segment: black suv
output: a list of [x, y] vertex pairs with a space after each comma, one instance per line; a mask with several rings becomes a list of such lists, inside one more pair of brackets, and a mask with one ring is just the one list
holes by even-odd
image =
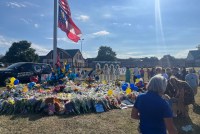
[[16, 77], [14, 78], [19, 79], [19, 81], [23, 83], [30, 82], [30, 77], [36, 75], [38, 75], [39, 78], [41, 78], [41, 75], [44, 74], [50, 74], [52, 71], [52, 69], [50, 65], [49, 64], [41, 63], [24, 62], [17, 62], [19, 63], [15, 63], [11, 65], [5, 69], [0, 70], [0, 85], [5, 85], [5, 80], [10, 77]]

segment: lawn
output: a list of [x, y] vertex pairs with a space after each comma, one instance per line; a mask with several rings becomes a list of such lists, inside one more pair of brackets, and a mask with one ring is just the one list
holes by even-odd
[[[90, 134], [99, 134], [103, 133], [105, 134], [109, 133], [122, 134], [137, 134], [138, 121], [130, 118], [131, 109], [127, 109], [123, 110], [112, 110], [108, 112], [97, 114], [91, 113], [93, 114], [88, 114], [76, 116], [69, 117], [65, 116], [52, 116], [30, 115], [11, 115], [7, 116], [3, 115], [0, 116], [0, 130], [1, 134], [11, 133], [20, 134], [27, 134], [25, 133], [33, 134], [44, 133], [53, 134], [57, 133], [61, 134], [63, 133]], [[200, 90], [196, 98], [198, 106], [193, 109], [191, 105], [189, 111], [190, 118], [184, 119], [174, 119], [176, 127], [177, 127], [180, 134], [199, 134], [200, 130]], [[181, 131], [181, 127], [186, 125], [192, 125], [193, 131], [187, 132]]]

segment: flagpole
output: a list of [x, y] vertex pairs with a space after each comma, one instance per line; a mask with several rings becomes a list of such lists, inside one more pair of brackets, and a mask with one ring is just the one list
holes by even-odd
[[57, 58], [57, 0], [54, 0], [54, 22], [53, 37], [53, 67], [55, 70], [55, 66]]

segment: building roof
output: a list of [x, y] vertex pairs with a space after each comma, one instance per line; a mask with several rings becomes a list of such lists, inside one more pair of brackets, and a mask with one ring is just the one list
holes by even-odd
[[190, 50], [189, 52], [193, 57], [195, 59], [200, 59], [200, 50]]
[[[72, 58], [70, 57], [73, 57], [67, 52], [63, 49], [59, 48], [56, 48], [68, 55], [68, 57]], [[53, 51], [53, 50], [52, 49], [52, 51]]]
[[[71, 58], [73, 58], [76, 54], [76, 53], [80, 51], [79, 49], [67, 49], [65, 50], [61, 48], [57, 48], [57, 50], [59, 50], [66, 54]], [[53, 50], [51, 50], [47, 55], [50, 53], [53, 53]]]
[[65, 50], [71, 57], [74, 57], [79, 50], [80, 49], [69, 49]]

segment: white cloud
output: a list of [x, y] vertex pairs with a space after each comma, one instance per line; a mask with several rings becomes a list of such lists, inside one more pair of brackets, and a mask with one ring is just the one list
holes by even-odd
[[12, 40], [8, 40], [4, 37], [0, 35], [0, 47], [4, 48], [5, 47], [10, 47], [13, 41]]
[[115, 22], [111, 23], [114, 25], [118, 25], [120, 23]]
[[39, 27], [39, 24], [34, 24], [34, 27], [37, 28]]
[[93, 58], [97, 56], [98, 52], [97, 50], [95, 51], [83, 51], [82, 53], [84, 58]]
[[130, 23], [125, 22], [123, 23], [113, 22], [112, 24], [119, 27], [126, 26], [132, 26], [132, 24]]
[[46, 16], [44, 14], [40, 14], [41, 18], [42, 17]]
[[111, 14], [107, 13], [108, 14], [104, 14], [103, 17], [106, 18], [111, 18], [113, 16]]
[[13, 8], [25, 8], [27, 6], [25, 4], [14, 2], [7, 2], [7, 6]]
[[22, 18], [20, 18], [20, 20], [27, 24], [30, 24], [32, 21], [33, 20]]
[[[61, 38], [57, 38], [57, 41], [60, 41], [69, 42], [69, 39], [65, 38], [67, 37], [63, 37]], [[52, 37], [52, 39], [53, 39], [53, 38]]]
[[194, 50], [198, 50], [196, 49], [183, 49], [185, 50], [181, 50], [176, 53], [175, 53], [174, 57], [177, 58], [186, 58], [189, 52], [189, 51]]
[[90, 17], [85, 15], [81, 15], [77, 17], [76, 18], [76, 19], [84, 22], [88, 21]]
[[37, 54], [40, 55], [45, 55], [50, 52], [50, 50], [45, 48], [41, 47], [42, 45], [40, 43], [40, 45], [32, 43], [31, 47], [35, 49]]
[[41, 7], [39, 5], [29, 2], [25, 1], [23, 3], [28, 6], [33, 7]]
[[130, 58], [139, 58], [150, 57], [154, 57], [155, 55], [154, 54], [150, 55], [152, 54], [139, 53], [135, 52], [137, 53], [127, 52], [118, 52], [117, 54], [117, 58], [125, 59]]
[[30, 7], [41, 7], [39, 5], [29, 2], [25, 1], [23, 2], [8, 2], [5, 4], [9, 7], [14, 8], [25, 8], [29, 6]]
[[127, 26], [131, 26], [133, 24], [129, 23], [125, 23], [122, 25]]
[[108, 35], [111, 34], [107, 31], [103, 30], [104, 31], [98, 31], [100, 32], [93, 33], [93, 35], [100, 36]]
[[[58, 36], [57, 41], [61, 41], [74, 44], [78, 44], [77, 43], [70, 40], [66, 37], [59, 38]], [[53, 38], [51, 37], [46, 37], [46, 39], [53, 40]]]

